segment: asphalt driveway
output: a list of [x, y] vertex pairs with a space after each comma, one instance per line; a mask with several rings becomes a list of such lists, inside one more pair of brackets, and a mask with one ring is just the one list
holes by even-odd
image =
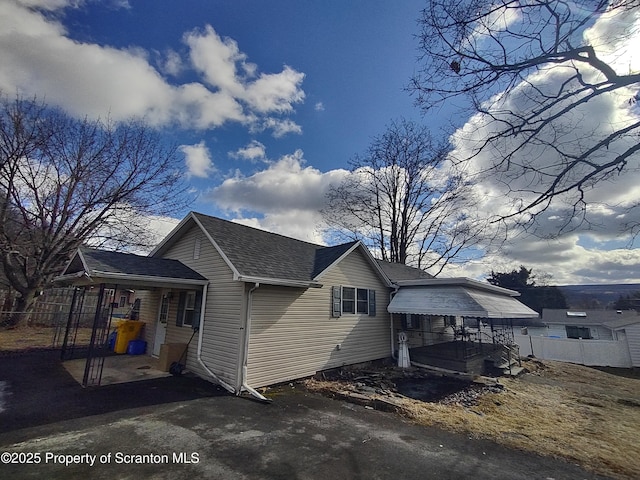
[[174, 377], [83, 390], [62, 368], [55, 353], [44, 353], [1, 358], [0, 381], [0, 478], [97, 479], [195, 479], [446, 479], [571, 479], [600, 478], [566, 462], [511, 450], [495, 444], [412, 424], [396, 416], [308, 393], [299, 387], [283, 387], [269, 405], [228, 395], [216, 386], [196, 378]]

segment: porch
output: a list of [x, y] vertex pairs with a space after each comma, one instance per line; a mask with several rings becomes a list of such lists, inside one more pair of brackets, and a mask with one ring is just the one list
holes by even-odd
[[507, 374], [512, 375], [520, 369], [520, 359], [518, 347], [514, 340], [513, 318], [537, 318], [538, 314], [513, 298], [519, 293], [473, 280], [472, 279], [428, 279], [416, 281], [398, 282], [402, 285], [388, 306], [395, 335], [405, 333], [402, 337], [407, 339], [410, 361], [414, 363], [477, 375], [484, 374], [494, 375]]
[[486, 344], [480, 347], [475, 342], [461, 341], [453, 341], [425, 346], [410, 348], [410, 359], [413, 364], [421, 364], [465, 373], [481, 375], [487, 373], [487, 361], [491, 361], [501, 350], [501, 346], [490, 344]]

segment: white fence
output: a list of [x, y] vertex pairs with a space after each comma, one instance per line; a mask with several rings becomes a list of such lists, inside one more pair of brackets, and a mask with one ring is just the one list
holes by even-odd
[[591, 340], [556, 338], [537, 336], [521, 335], [515, 334], [514, 339], [520, 348], [520, 355], [525, 357], [533, 354], [536, 358], [562, 361], [591, 366], [606, 366], [624, 368], [632, 368], [632, 363], [628, 345], [626, 340]]

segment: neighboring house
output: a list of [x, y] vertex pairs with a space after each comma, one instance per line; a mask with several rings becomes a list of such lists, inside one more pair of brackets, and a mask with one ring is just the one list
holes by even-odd
[[[186, 367], [204, 378], [211, 378], [233, 393], [248, 391], [261, 398], [255, 388], [312, 375], [319, 371], [389, 357], [396, 354], [398, 330], [409, 316], [417, 321], [428, 318], [435, 324], [446, 316], [503, 317], [510, 315], [538, 316], [513, 298], [517, 293], [464, 279], [434, 279], [418, 269], [376, 260], [360, 241], [333, 246], [317, 245], [192, 212], [147, 257], [83, 249], [76, 254], [59, 279], [78, 285], [101, 285], [100, 291], [118, 289], [147, 290], [140, 307], [140, 320], [145, 321], [149, 353], [157, 354], [162, 344], [188, 344]], [[446, 289], [455, 301], [445, 304], [434, 302], [427, 292], [430, 288], [441, 293]]]
[[540, 334], [550, 337], [579, 339], [610, 340], [617, 340], [619, 330], [629, 324], [640, 323], [640, 315], [634, 310], [583, 310], [551, 309], [543, 309], [542, 317], [543, 329], [534, 331], [533, 334]]
[[529, 326], [523, 333], [527, 333], [530, 338], [519, 337], [518, 341], [521, 345], [532, 350], [532, 354], [541, 358], [570, 361], [590, 365], [625, 367], [640, 367], [640, 314], [634, 310], [585, 310], [543, 309], [542, 325]]

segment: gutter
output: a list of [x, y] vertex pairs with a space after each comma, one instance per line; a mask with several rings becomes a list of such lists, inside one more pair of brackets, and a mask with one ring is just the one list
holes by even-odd
[[240, 378], [240, 386], [235, 395], [239, 395], [242, 391], [246, 391], [261, 401], [269, 403], [272, 401], [265, 397], [247, 384], [247, 376], [248, 354], [250, 338], [252, 302], [253, 292], [261, 285], [257, 281], [249, 291], [247, 297], [247, 305], [244, 329], [244, 335], [242, 347]]
[[236, 392], [235, 388], [222, 380], [206, 365], [202, 359], [202, 345], [204, 326], [206, 301], [208, 288], [208, 283], [203, 286], [202, 300], [200, 316], [200, 320], [198, 328], [198, 336], [197, 359], [198, 362], [204, 369], [214, 380], [217, 383], [231, 393], [235, 394]]

